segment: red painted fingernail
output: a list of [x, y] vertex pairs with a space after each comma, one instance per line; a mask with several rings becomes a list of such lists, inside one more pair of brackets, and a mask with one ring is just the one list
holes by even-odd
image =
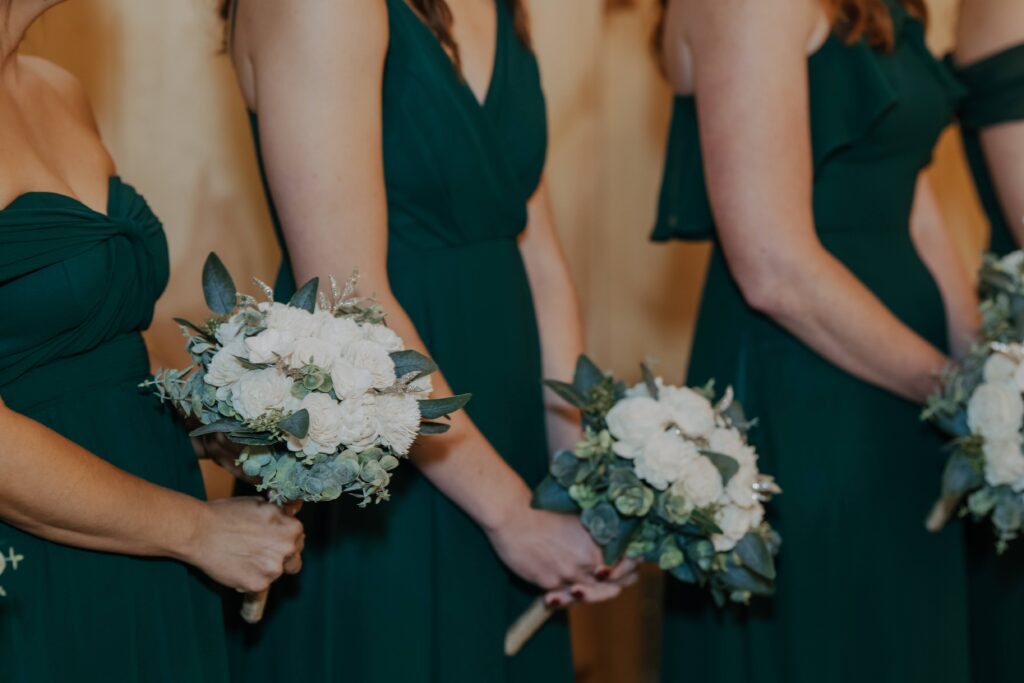
[[603, 568], [598, 570], [595, 574], [595, 576], [597, 579], [602, 581], [608, 579], [611, 573], [611, 570], [607, 568]]
[[579, 589], [573, 589], [571, 592], [572, 597], [577, 600], [582, 600], [585, 596], [584, 592]]
[[561, 606], [561, 600], [558, 598], [551, 598], [548, 603], [548, 606], [553, 608], [557, 608]]

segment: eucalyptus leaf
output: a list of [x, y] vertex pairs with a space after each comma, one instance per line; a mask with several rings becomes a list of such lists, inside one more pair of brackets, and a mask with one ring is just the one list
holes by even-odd
[[739, 470], [739, 462], [734, 458], [724, 454], [708, 450], [702, 450], [702, 454], [708, 458], [715, 466], [718, 469], [722, 479], [723, 485], [727, 485], [732, 478]]
[[550, 476], [545, 478], [535, 489], [531, 504], [532, 508], [554, 512], [567, 513], [579, 513], [580, 507], [569, 495], [568, 491]]
[[281, 421], [277, 426], [281, 431], [291, 435], [299, 439], [304, 439], [308, 434], [310, 423], [310, 418], [308, 410], [302, 408]]
[[936, 413], [930, 417], [932, 421], [938, 429], [946, 434], [955, 438], [970, 436], [971, 432], [967, 420], [967, 415], [966, 408], [960, 410], [954, 415], [950, 415], [942, 413]]
[[288, 302], [288, 305], [297, 308], [313, 313], [316, 307], [317, 294], [319, 286], [319, 278], [315, 277], [298, 289]]
[[577, 360], [576, 368], [574, 376], [573, 385], [580, 394], [584, 396], [593, 388], [603, 382], [605, 376], [603, 372], [589, 357], [581, 354]]
[[437, 435], [446, 433], [451, 429], [451, 425], [447, 423], [443, 423], [426, 421], [420, 423], [419, 433], [422, 435]]
[[191, 330], [201, 337], [211, 342], [215, 342], [215, 338], [207, 333], [207, 332], [193, 323], [182, 318], [173, 318], [174, 322], [181, 326]]
[[628, 547], [633, 540], [640, 526], [640, 520], [635, 518], [625, 519], [619, 517], [618, 532], [615, 538], [608, 543], [602, 546], [602, 553], [605, 564], [612, 566], [622, 559]]
[[237, 289], [226, 267], [215, 253], [211, 251], [203, 267], [202, 280], [204, 298], [211, 311], [220, 314], [228, 314], [234, 309], [237, 298]]
[[985, 482], [983, 474], [969, 458], [960, 453], [955, 453], [948, 460], [943, 475], [942, 485], [944, 495], [961, 497], [983, 486]]
[[434, 361], [416, 350], [404, 350], [391, 353], [390, 357], [395, 367], [395, 373], [397, 377], [402, 378], [413, 373], [414, 379], [437, 372], [438, 368]]
[[267, 433], [236, 432], [228, 434], [228, 439], [234, 443], [241, 445], [254, 446], [269, 446], [274, 444], [278, 441], [271, 434]]
[[742, 566], [728, 565], [726, 569], [718, 574], [719, 581], [732, 590], [746, 591], [754, 595], [769, 596], [774, 593], [774, 585], [772, 581]]
[[209, 434], [220, 433], [237, 433], [246, 431], [245, 427], [239, 422], [235, 420], [221, 419], [192, 430], [189, 434], [190, 437], [197, 437]]
[[471, 394], [461, 394], [456, 396], [434, 399], [425, 399], [419, 401], [419, 407], [422, 419], [434, 419], [449, 415], [461, 409], [468, 403], [472, 396]]
[[772, 580], [777, 576], [772, 555], [767, 545], [762, 537], [756, 533], [747, 533], [737, 544], [734, 549], [745, 567], [767, 579]]
[[641, 363], [641, 370], [644, 383], [651, 398], [658, 400], [660, 392], [657, 383], [656, 379], [650, 367], [645, 363]]
[[[590, 533], [596, 543], [601, 546], [606, 557], [614, 554], [605, 546], [611, 546], [621, 538], [621, 529], [620, 516], [613, 506], [606, 502], [604, 502], [583, 511], [580, 520]], [[624, 550], [625, 544], [621, 548]]]
[[586, 408], [587, 401], [585, 397], [571, 384], [555, 380], [545, 380], [544, 384], [562, 398], [575, 407], [582, 409]]
[[686, 583], [694, 584], [698, 582], [698, 577], [692, 566], [687, 562], [685, 562], [672, 569], [668, 572], [671, 576], [678, 580], [682, 581]]

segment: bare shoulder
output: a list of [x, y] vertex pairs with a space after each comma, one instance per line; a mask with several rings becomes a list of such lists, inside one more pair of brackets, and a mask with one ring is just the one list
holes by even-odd
[[1024, 3], [1017, 0], [963, 0], [957, 34], [956, 58], [959, 63], [966, 64], [974, 62], [1004, 50], [1024, 43]]
[[93, 129], [97, 129], [92, 107], [85, 89], [79, 79], [69, 71], [53, 62], [37, 56], [19, 55], [19, 66], [34, 79], [34, 84], [40, 87], [50, 95], [56, 98], [79, 120]]

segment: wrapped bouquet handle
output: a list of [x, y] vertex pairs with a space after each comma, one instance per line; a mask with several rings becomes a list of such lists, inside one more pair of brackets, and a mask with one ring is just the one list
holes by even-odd
[[257, 624], [262, 620], [269, 595], [270, 588], [268, 588], [256, 593], [246, 593], [244, 597], [242, 607], [240, 613], [243, 620], [249, 624]]
[[506, 656], [515, 656], [529, 640], [555, 613], [555, 608], [548, 606], [543, 597], [538, 597], [522, 615], [511, 625], [506, 634], [504, 645], [504, 652]]

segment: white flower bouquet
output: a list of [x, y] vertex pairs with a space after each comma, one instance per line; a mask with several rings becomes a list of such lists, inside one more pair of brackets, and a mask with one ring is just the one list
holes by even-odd
[[[665, 385], [644, 366], [644, 382], [629, 389], [584, 356], [579, 359], [573, 383], [550, 381], [545, 383], [582, 412], [586, 437], [572, 450], [558, 451], [552, 461], [549, 475], [536, 489], [533, 504], [540, 509], [581, 515], [582, 522], [603, 551], [605, 562], [611, 566], [626, 556], [656, 563], [673, 578], [706, 587], [720, 607], [730, 601], [747, 603], [753, 595], [769, 596], [774, 592], [775, 558], [782, 541], [764, 519], [764, 503], [780, 491], [772, 478], [759, 472], [756, 452], [745, 440], [750, 424], [729, 389], [717, 403], [713, 403], [713, 386], [697, 389]], [[514, 653], [551, 612], [538, 602], [509, 632], [505, 651]]]
[[1001, 553], [1024, 529], [1024, 455], [1022, 433], [1024, 426], [1024, 259], [1024, 252], [1017, 251], [1001, 258], [986, 256], [980, 275], [983, 323], [982, 340], [959, 366], [949, 368], [944, 374], [941, 391], [930, 397], [923, 416], [953, 437], [942, 483], [942, 495], [929, 516], [926, 526], [933, 531], [941, 529], [958, 508], [978, 521], [990, 518], [995, 530], [997, 548]]
[[318, 292], [319, 281], [314, 279], [299, 289], [287, 305], [275, 302], [271, 288], [256, 279], [267, 300], [260, 301], [237, 291], [230, 275], [216, 254], [210, 254], [203, 268], [203, 292], [212, 315], [202, 326], [179, 320], [193, 364], [183, 369], [160, 370], [145, 385], [153, 388], [161, 400], [168, 400], [185, 416], [202, 424], [190, 433], [192, 437], [220, 434], [242, 447], [237, 463], [275, 503], [332, 501], [347, 493], [358, 498], [360, 507], [387, 500], [391, 474], [419, 435], [443, 433], [450, 425], [436, 420], [462, 408], [471, 397], [466, 395], [430, 400], [430, 375], [438, 368], [427, 356], [405, 348], [401, 339], [384, 324], [384, 314], [374, 301], [355, 297], [355, 276], [342, 291], [332, 277], [330, 298]]

